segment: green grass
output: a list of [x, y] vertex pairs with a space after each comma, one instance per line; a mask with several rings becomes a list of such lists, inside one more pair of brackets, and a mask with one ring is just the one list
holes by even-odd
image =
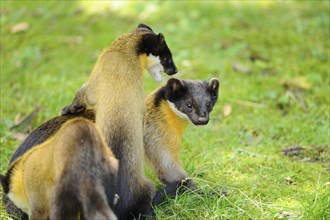
[[[184, 167], [206, 194], [202, 196], [189, 193], [165, 201], [163, 205], [156, 207], [158, 219], [330, 219], [330, 199], [329, 98], [329, 1], [282, 1], [278, 2], [262, 1], [241, 3], [226, 1], [222, 2], [170, 1], [110, 3], [102, 2], [93, 5], [89, 2], [1, 1], [1, 108], [0, 112], [1, 174], [6, 171], [9, 159], [20, 142], [12, 138], [16, 131], [8, 129], [14, 124], [16, 115], [23, 113], [28, 114], [37, 106], [43, 107], [32, 122], [32, 128], [57, 115], [63, 106], [67, 105], [90, 73], [100, 51], [120, 35], [135, 28], [138, 23], [147, 23], [157, 32], [162, 32], [165, 36], [179, 70], [177, 77], [184, 79], [199, 79], [208, 80], [212, 77], [218, 77], [221, 81], [220, 98], [212, 114], [210, 123], [203, 128], [190, 126], [183, 137], [181, 155]], [[21, 22], [28, 22], [28, 31], [11, 35], [10, 28]], [[160, 86], [146, 74], [145, 87], [146, 94]], [[297, 146], [304, 147], [297, 155], [283, 155], [282, 149]], [[240, 64], [249, 70], [248, 75], [233, 69], [232, 64]], [[226, 191], [228, 196], [207, 194], [211, 189]], [[225, 106], [231, 106], [232, 112], [227, 116], [223, 115]], [[0, 218], [6, 219], [6, 214], [1, 205]], [[148, 171], [148, 175], [156, 181], [155, 176]]]

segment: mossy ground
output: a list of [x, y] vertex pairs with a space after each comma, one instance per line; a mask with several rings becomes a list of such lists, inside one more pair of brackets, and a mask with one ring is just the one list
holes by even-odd
[[[330, 200], [329, 97], [329, 1], [270, 1], [230, 2], [202, 1], [106, 2], [76, 1], [72, 2], [22, 1], [1, 1], [1, 92], [0, 125], [1, 161], [0, 172], [5, 173], [10, 156], [21, 142], [15, 138], [18, 130], [11, 130], [19, 113], [28, 114], [40, 105], [40, 110], [32, 121], [31, 127], [35, 128], [42, 122], [59, 114], [60, 109], [69, 103], [80, 86], [86, 81], [101, 50], [122, 34], [135, 28], [138, 23], [147, 23], [156, 31], [164, 34], [179, 70], [177, 77], [184, 79], [199, 79], [208, 80], [212, 77], [217, 77], [221, 80], [220, 98], [212, 114], [210, 123], [204, 127], [190, 126], [184, 134], [181, 153], [183, 165], [206, 195], [185, 194], [174, 199], [169, 199], [155, 210], [159, 219], [330, 219]], [[146, 74], [145, 88], [146, 94], [160, 86]], [[28, 24], [27, 30], [17, 33], [11, 33], [11, 28], [22, 21]], [[209, 194], [210, 189], [226, 191], [227, 196]], [[0, 218], [8, 218], [2, 206]], [[147, 174], [156, 181], [149, 169]]]

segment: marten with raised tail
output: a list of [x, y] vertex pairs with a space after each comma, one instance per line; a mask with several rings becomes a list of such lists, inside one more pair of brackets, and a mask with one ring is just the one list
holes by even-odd
[[115, 220], [117, 218], [114, 212], [116, 197], [116, 190], [118, 166], [118, 161], [114, 156], [110, 149], [105, 142], [103, 137], [94, 124], [89, 120], [82, 118], [78, 118], [67, 121], [56, 134], [41, 144], [29, 149], [21, 156], [17, 158], [12, 162], [8, 171], [5, 176], [0, 176], [1, 183], [5, 194], [9, 199], [31, 219], [106, 219]]
[[153, 183], [145, 177], [143, 169], [144, 159], [143, 136], [145, 117], [145, 106], [143, 86], [143, 70], [146, 68], [157, 81], [162, 79], [160, 72], [163, 71], [170, 75], [176, 73], [177, 69], [172, 59], [172, 55], [168, 47], [162, 34], [155, 34], [151, 28], [146, 25], [142, 24], [136, 30], [121, 37], [116, 40], [107, 48], [101, 53], [91, 74], [88, 80], [81, 88], [76, 95], [72, 103], [62, 110], [62, 114], [70, 114], [84, 111], [86, 108], [95, 110], [95, 124], [102, 132], [108, 145], [112, 150], [114, 154], [119, 161], [119, 168], [117, 188], [117, 192], [120, 198], [116, 211], [116, 213], [119, 219], [130, 219], [140, 217], [144, 218], [152, 212], [151, 202], [155, 192], [155, 187]]

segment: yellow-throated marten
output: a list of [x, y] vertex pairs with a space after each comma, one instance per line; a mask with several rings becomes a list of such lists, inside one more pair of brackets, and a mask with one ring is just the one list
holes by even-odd
[[[146, 97], [147, 109], [146, 126], [147, 128], [144, 133], [144, 145], [146, 156], [150, 163], [153, 167], [158, 177], [167, 187], [164, 191], [158, 190], [163, 193], [156, 194], [155, 203], [160, 203], [165, 195], [176, 194], [176, 189], [180, 186], [179, 181], [188, 177], [188, 175], [181, 166], [179, 157], [180, 141], [182, 135], [187, 125], [191, 122], [196, 125], [208, 124], [209, 114], [212, 110], [218, 98], [219, 81], [216, 78], [209, 81], [169, 79], [166, 85], [156, 90]], [[57, 131], [63, 123], [75, 117], [84, 117], [94, 121], [94, 113], [90, 110], [76, 114], [70, 114], [56, 117], [46, 122], [35, 129], [17, 149], [11, 159], [11, 162], [38, 143], [42, 143]], [[9, 206], [11, 202], [4, 196], [3, 198], [8, 212], [14, 214], [18, 212], [13, 206]], [[194, 188], [194, 184], [190, 182], [187, 187]]]
[[[176, 187], [181, 181], [187, 179], [188, 175], [182, 167], [180, 161], [179, 155], [181, 138], [186, 128], [190, 121], [195, 125], [206, 125], [209, 120], [209, 114], [212, 110], [218, 98], [219, 80], [213, 77], [209, 82], [197, 80], [182, 80], [171, 77], [166, 85], [150, 94], [146, 99], [147, 110], [146, 127], [144, 134], [144, 145], [146, 157], [154, 169], [159, 179], [166, 185]], [[187, 187], [194, 188], [194, 184], [190, 183]]]
[[154, 184], [144, 176], [143, 167], [144, 160], [143, 137], [143, 132], [145, 120], [145, 106], [143, 86], [143, 70], [147, 69], [156, 80], [161, 80], [160, 72], [164, 71], [168, 74], [175, 74], [177, 69], [172, 59], [172, 55], [168, 47], [162, 34], [155, 34], [150, 27], [143, 25], [139, 25], [137, 29], [117, 39], [107, 48], [101, 53], [91, 74], [88, 80], [81, 88], [76, 95], [71, 105], [62, 109], [62, 114], [68, 114], [82, 111], [86, 108], [95, 110], [95, 124], [102, 132], [108, 145], [112, 150], [119, 161], [119, 168], [117, 189], [120, 199], [116, 211], [119, 219], [130, 219], [140, 215], [145, 216], [152, 211], [151, 206], [151, 201], [155, 192]]
[[0, 177], [4, 192], [13, 203], [27, 214], [31, 219], [117, 219], [113, 211], [114, 207], [118, 162], [104, 140], [94, 123], [83, 118], [78, 118], [67, 121], [56, 134], [41, 144], [27, 150], [24, 154], [13, 161], [6, 175]]

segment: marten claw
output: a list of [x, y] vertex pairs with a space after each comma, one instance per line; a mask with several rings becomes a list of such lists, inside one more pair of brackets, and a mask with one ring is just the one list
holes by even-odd
[[61, 111], [61, 115], [67, 115], [69, 112], [69, 108], [68, 107], [64, 107]]
[[61, 112], [61, 115], [76, 114], [84, 112], [86, 109], [87, 108], [83, 105], [70, 105], [68, 106], [63, 108]]

